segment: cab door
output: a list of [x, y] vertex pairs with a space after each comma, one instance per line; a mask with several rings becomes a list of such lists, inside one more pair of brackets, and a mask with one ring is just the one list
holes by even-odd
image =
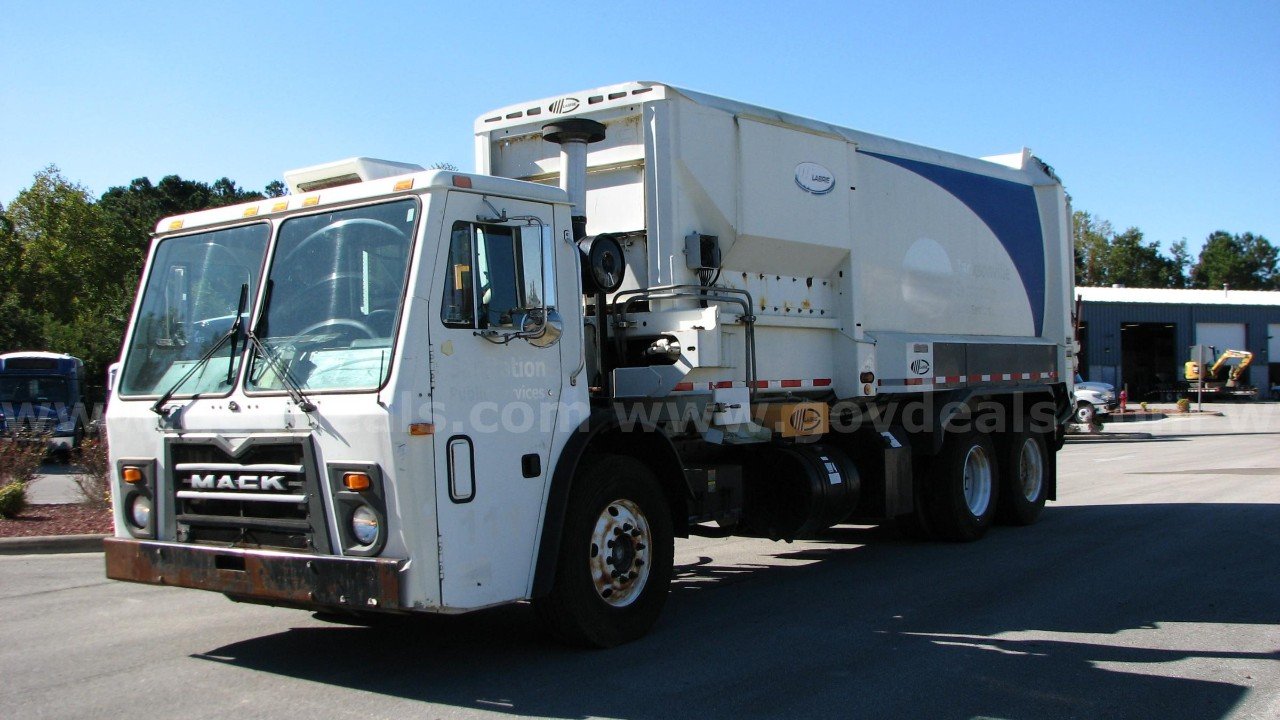
[[439, 309], [431, 313], [432, 412], [435, 424], [435, 466], [442, 604], [450, 608], [473, 608], [525, 597], [541, 514], [562, 379], [561, 344], [539, 339], [536, 344], [515, 335], [537, 323], [538, 312], [556, 304], [552, 205], [454, 191], [447, 196], [432, 295]]

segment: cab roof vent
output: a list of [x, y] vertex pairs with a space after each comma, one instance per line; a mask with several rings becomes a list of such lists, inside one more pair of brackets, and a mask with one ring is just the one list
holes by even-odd
[[354, 157], [346, 159], [284, 172], [284, 179], [292, 194], [297, 194], [344, 185], [391, 177], [425, 170], [420, 165], [396, 162], [365, 157]]

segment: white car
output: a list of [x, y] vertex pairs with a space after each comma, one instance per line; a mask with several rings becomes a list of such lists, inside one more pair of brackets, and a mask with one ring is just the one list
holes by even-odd
[[1092, 424], [1095, 420], [1096, 416], [1109, 414], [1119, 406], [1114, 386], [1106, 383], [1096, 382], [1086, 382], [1077, 375], [1074, 389], [1075, 411], [1075, 422], [1081, 424]]

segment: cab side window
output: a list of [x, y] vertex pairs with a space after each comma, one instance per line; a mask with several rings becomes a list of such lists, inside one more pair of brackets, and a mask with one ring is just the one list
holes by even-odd
[[452, 226], [441, 313], [443, 323], [448, 327], [475, 328], [513, 327], [525, 310], [542, 307], [541, 246], [536, 237], [529, 237], [518, 227], [460, 222]]

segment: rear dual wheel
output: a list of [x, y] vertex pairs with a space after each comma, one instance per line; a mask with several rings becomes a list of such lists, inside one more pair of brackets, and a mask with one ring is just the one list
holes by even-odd
[[978, 432], [948, 434], [939, 454], [931, 458], [921, 458], [915, 475], [916, 507], [913, 513], [900, 519], [899, 526], [910, 536], [920, 538], [934, 538], [965, 542], [976, 540], [984, 535], [995, 517], [1000, 490], [997, 455], [990, 437]]
[[1027, 432], [1012, 435], [1001, 450], [1001, 467], [1004, 480], [999, 499], [998, 518], [1002, 523], [1014, 525], [1029, 525], [1035, 522], [1045, 505], [1049, 467], [1049, 458], [1043, 436], [1036, 433]]

